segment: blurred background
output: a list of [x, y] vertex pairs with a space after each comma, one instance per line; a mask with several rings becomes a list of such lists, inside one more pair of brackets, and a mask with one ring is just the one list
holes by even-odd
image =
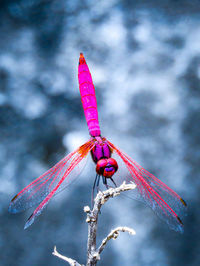
[[103, 208], [100, 216], [97, 240], [98, 244], [115, 226], [128, 226], [136, 229], [136, 236], [130, 236], [124, 232], [116, 241], [110, 241], [101, 256], [101, 260], [98, 265], [120, 266], [163, 265], [200, 265], [200, 218], [199, 214], [200, 154], [200, 0], [146, 0], [140, 1], [104, 0], [100, 1], [88, 0], [1, 0], [0, 5], [0, 194], [0, 264], [6, 266], [44, 266], [67, 265], [51, 254], [55, 244], [60, 253], [78, 260], [80, 264], [86, 261], [87, 226], [83, 207], [90, 204], [91, 189], [95, 178], [94, 164], [89, 160], [86, 168], [75, 184], [55, 197], [42, 214], [30, 228], [24, 231], [23, 226], [33, 210], [14, 215], [7, 212], [8, 205], [14, 195], [67, 154], [89, 139], [89, 137], [79, 94], [77, 72], [79, 53], [83, 52], [91, 70], [96, 89], [100, 123], [102, 134], [127, 153], [136, 161], [163, 181], [182, 196], [189, 204], [188, 215], [184, 220], [185, 228], [184, 234], [177, 233], [169, 229], [149, 208], [138, 202], [123, 197], [110, 200]]

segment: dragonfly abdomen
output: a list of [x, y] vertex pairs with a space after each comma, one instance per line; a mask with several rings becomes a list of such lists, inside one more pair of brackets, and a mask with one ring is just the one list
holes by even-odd
[[94, 137], [99, 136], [101, 134], [99, 125], [98, 116], [97, 105], [95, 93], [95, 90], [90, 72], [85, 60], [85, 59], [82, 53], [80, 55], [79, 61], [78, 76], [79, 82], [79, 86], [81, 97], [81, 99], [87, 123], [90, 135]]

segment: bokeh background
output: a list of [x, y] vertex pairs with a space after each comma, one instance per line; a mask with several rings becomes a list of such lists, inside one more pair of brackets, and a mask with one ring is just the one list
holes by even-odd
[[9, 202], [16, 193], [63, 157], [89, 138], [79, 94], [77, 72], [79, 53], [83, 52], [91, 70], [96, 89], [100, 123], [103, 134], [148, 170], [160, 178], [183, 197], [189, 205], [188, 214], [184, 221], [185, 227], [185, 234], [179, 234], [169, 229], [148, 207], [124, 197], [111, 200], [104, 207], [100, 216], [98, 232], [98, 243], [115, 226], [129, 226], [135, 229], [137, 233], [134, 237], [124, 233], [115, 241], [111, 241], [101, 256], [101, 260], [97, 265], [134, 265], [139, 266], [163, 265], [200, 265], [200, 218], [199, 214], [200, 154], [200, 0], [146, 0], [140, 1], [104, 0], [100, 1], [88, 0], [1, 0], [0, 5], [0, 194], [0, 265], [9, 266], [45, 266], [66, 265], [51, 254], [55, 244], [61, 253], [85, 263], [86, 256], [87, 228], [83, 206], [90, 204], [90, 198], [95, 172], [91, 160], [76, 183], [53, 199], [43, 213], [31, 227], [24, 231], [23, 226], [33, 209], [17, 215], [9, 214], [7, 210]]

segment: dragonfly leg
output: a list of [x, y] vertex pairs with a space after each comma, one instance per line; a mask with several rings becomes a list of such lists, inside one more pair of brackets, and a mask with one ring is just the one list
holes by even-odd
[[117, 186], [112, 177], [110, 177], [111, 180], [115, 186], [116, 188]]
[[96, 185], [96, 183], [98, 183], [97, 187], [99, 184], [99, 176], [97, 173], [95, 179], [92, 190], [92, 192], [91, 205], [93, 208], [94, 204], [94, 193]]
[[108, 189], [109, 188], [107, 182], [107, 178], [103, 176], [102, 175], [103, 183], [106, 187]]
[[97, 194], [99, 191], [99, 185], [100, 179], [100, 175], [96, 175], [98, 176], [97, 179]]

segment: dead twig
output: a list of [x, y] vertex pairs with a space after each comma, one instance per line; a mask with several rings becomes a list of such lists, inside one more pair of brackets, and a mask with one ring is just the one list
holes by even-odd
[[[100, 212], [101, 207], [103, 206], [108, 199], [117, 196], [122, 192], [134, 189], [136, 188], [136, 185], [132, 183], [133, 184], [125, 184], [125, 181], [122, 185], [116, 188], [111, 188], [107, 190], [102, 192], [100, 191], [97, 195], [94, 202], [94, 206], [92, 210], [87, 206], [83, 210], [87, 213], [87, 217], [86, 222], [88, 222], [88, 235], [87, 256], [87, 266], [92, 266], [96, 265], [97, 261], [100, 260], [100, 254], [99, 249], [96, 249], [96, 237], [97, 231], [98, 215]], [[106, 245], [102, 246], [101, 251], [101, 253], [105, 246]]]
[[104, 238], [101, 244], [98, 249], [98, 253], [100, 254], [104, 249], [106, 245], [109, 240], [114, 239], [114, 240], [117, 239], [117, 238], [119, 235], [120, 230], [122, 232], [127, 232], [132, 235], [135, 235], [136, 233], [132, 228], [126, 227], [118, 227], [116, 228], [109, 233], [106, 238]]
[[54, 248], [53, 254], [52, 252], [53, 255], [58, 257], [63, 260], [67, 262], [72, 266], [84, 266], [80, 264], [77, 262], [77, 261], [62, 255], [59, 253], [58, 252], [56, 249], [56, 245]]
[[[134, 189], [137, 187], [134, 183], [129, 184], [125, 184], [125, 182], [120, 186], [115, 188], [111, 188], [103, 192], [99, 191], [94, 201], [94, 205], [92, 211], [89, 206], [85, 206], [83, 211], [87, 213], [87, 217], [86, 221], [88, 224], [88, 233], [87, 256], [87, 266], [95, 266], [98, 260], [100, 260], [100, 254], [104, 249], [108, 241], [112, 239], [116, 239], [119, 235], [119, 232], [127, 232], [132, 235], [135, 235], [135, 231], [133, 229], [126, 227], [118, 227], [111, 231], [106, 238], [103, 239], [101, 244], [98, 249], [96, 246], [97, 224], [98, 224], [98, 216], [100, 212], [101, 207], [111, 198], [117, 196], [122, 192]], [[54, 251], [52, 254], [67, 262], [72, 266], [81, 266], [77, 261], [62, 255], [57, 252], [56, 247], [54, 247]]]

